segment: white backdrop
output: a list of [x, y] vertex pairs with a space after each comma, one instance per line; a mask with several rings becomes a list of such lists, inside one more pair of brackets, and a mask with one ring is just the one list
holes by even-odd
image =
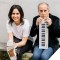
[[32, 25], [32, 21], [33, 17], [37, 15], [38, 14], [37, 9], [37, 5], [41, 2], [47, 2], [50, 6], [50, 12], [55, 15], [59, 17], [60, 19], [60, 1], [58, 0], [51, 0], [53, 1], [49, 0], [0, 0], [0, 42], [6, 42], [8, 40], [7, 37], [6, 26], [6, 22], [8, 19], [8, 13], [10, 8], [13, 4], [17, 4], [21, 5], [23, 9], [25, 14], [25, 18], [27, 18], [30, 22], [31, 26]]

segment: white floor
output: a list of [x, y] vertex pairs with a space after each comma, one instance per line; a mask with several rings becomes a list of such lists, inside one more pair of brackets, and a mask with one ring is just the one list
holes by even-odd
[[60, 47], [51, 57], [49, 60], [60, 60]]

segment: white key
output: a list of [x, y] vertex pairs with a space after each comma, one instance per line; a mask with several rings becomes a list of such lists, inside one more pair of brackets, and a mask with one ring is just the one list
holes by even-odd
[[47, 23], [46, 24], [44, 20], [42, 20], [42, 22], [39, 26], [39, 48], [42, 49], [47, 49], [48, 47], [48, 34]]

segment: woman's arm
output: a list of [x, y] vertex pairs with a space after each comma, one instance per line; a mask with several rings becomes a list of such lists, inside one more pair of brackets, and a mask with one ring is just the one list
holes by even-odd
[[8, 37], [7, 46], [13, 46], [14, 45], [13, 42], [13, 33], [8, 33]]
[[12, 40], [13, 42], [13, 33], [11, 32], [12, 33], [8, 33], [8, 40]]
[[15, 43], [16, 47], [21, 47], [25, 45], [28, 39], [28, 37], [24, 37], [21, 39], [23, 40], [17, 43]]
[[7, 46], [8, 44], [8, 46], [12, 44], [13, 43], [10, 44], [9, 42], [13, 42], [13, 35], [11, 25], [10, 26], [9, 21], [6, 22], [6, 26], [8, 37]]

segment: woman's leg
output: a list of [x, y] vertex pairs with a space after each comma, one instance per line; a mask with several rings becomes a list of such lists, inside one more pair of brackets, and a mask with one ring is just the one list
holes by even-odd
[[53, 50], [50, 46], [49, 48], [44, 50], [41, 56], [41, 60], [47, 60], [51, 57], [53, 53]]
[[19, 53], [17, 55], [18, 59], [16, 60], [22, 60], [22, 55], [26, 52], [30, 50], [32, 46], [32, 42], [28, 40], [25, 46], [21, 47], [17, 52]]
[[34, 48], [32, 60], [40, 60], [41, 55], [43, 51], [41, 48], [40, 50], [38, 46], [35, 46]]
[[[16, 50], [17, 56], [17, 60], [22, 60], [22, 56], [25, 52], [29, 51], [32, 47], [32, 43], [33, 45], [32, 41], [28, 40], [27, 41], [26, 45], [25, 45], [22, 47], [17, 47]], [[16, 42], [16, 43], [21, 41], [21, 40], [15, 37], [14, 38], [14, 42]]]
[[[16, 47], [18, 48], [15, 48], [16, 52], [17, 60], [22, 60], [22, 55], [21, 57], [20, 52], [21, 48], [20, 47]], [[14, 42], [17, 43], [21, 41], [21, 40], [17, 38], [14, 36]]]
[[[33, 45], [32, 41], [28, 40], [27, 41], [27, 42], [25, 46], [21, 47], [17, 47], [16, 50], [17, 56], [17, 60], [22, 60], [22, 56], [25, 52], [29, 51], [32, 47], [32, 43]], [[16, 42], [16, 43], [21, 41], [21, 40], [15, 37], [14, 38], [14, 42]]]

